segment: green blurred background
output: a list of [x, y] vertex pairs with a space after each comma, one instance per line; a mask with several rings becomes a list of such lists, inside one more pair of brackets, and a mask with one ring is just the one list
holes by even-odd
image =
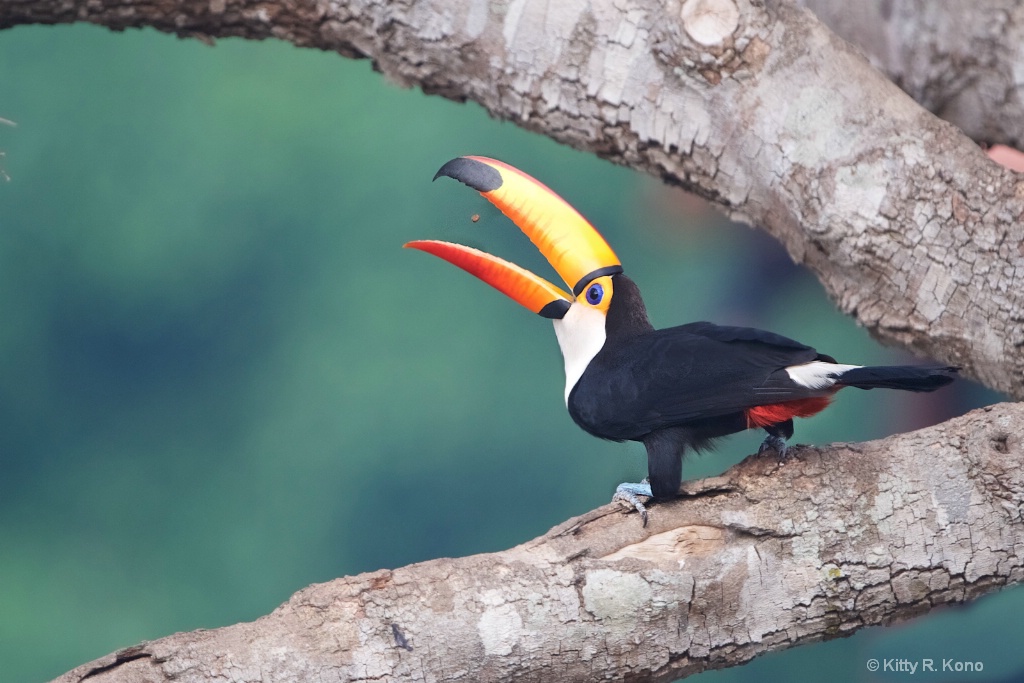
[[[561, 360], [550, 325], [450, 266], [400, 245], [414, 238], [452, 239], [485, 248], [552, 278], [551, 270], [524, 238], [477, 194], [451, 181], [429, 182], [442, 162], [467, 152], [495, 156], [533, 173], [570, 200], [604, 232], [643, 289], [656, 326], [701, 319], [769, 327], [852, 362], [884, 362], [906, 358], [873, 342], [852, 321], [835, 313], [817, 283], [762, 234], [727, 222], [684, 193], [490, 118], [481, 109], [395, 88], [363, 63], [276, 42], [222, 41], [213, 48], [149, 31], [114, 33], [90, 26], [17, 28], [0, 33], [0, 114], [18, 127], [0, 126], [0, 163], [10, 177], [0, 188], [0, 683], [44, 680], [114, 649], [182, 630], [216, 627], [259, 617], [311, 582], [418, 561], [505, 549], [608, 500], [616, 483], [645, 473], [642, 447], [598, 442], [573, 426], [563, 406]], [[952, 657], [985, 663], [971, 681], [1009, 679], [1024, 669], [1020, 589], [902, 627], [867, 630], [852, 638], [763, 657], [740, 669], [702, 674], [702, 683], [765, 680], [895, 680], [900, 674], [867, 674], [868, 657]], [[843, 393], [832, 412], [797, 425], [797, 442], [862, 440], [934, 422], [996, 397], [963, 382], [928, 399], [877, 392]], [[718, 452], [686, 464], [690, 478], [720, 472], [754, 450], [761, 437], [753, 433], [726, 440]]]

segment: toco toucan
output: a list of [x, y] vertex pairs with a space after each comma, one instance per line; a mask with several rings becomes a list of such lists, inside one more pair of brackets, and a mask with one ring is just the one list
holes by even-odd
[[431, 240], [409, 242], [405, 245], [435, 255], [469, 272], [539, 315], [552, 319], [565, 366], [565, 401], [571, 418], [584, 430], [602, 439], [642, 441], [648, 453], [648, 483], [620, 485], [616, 497], [628, 500], [647, 518], [638, 494], [664, 500], [677, 495], [681, 481], [682, 458], [688, 449], [704, 449], [716, 438], [753, 428], [763, 428], [768, 434], [759, 451], [773, 450], [785, 458], [786, 440], [793, 435], [793, 417], [809, 417], [824, 409], [838, 390], [845, 387], [931, 391], [952, 382], [958, 368], [946, 366], [862, 366], [842, 364], [804, 344], [767, 331], [697, 322], [660, 330], [652, 328], [638, 286], [624, 274], [619, 259], [593, 226], [565, 201], [534, 178], [500, 161], [471, 155], [448, 161], [434, 177], [449, 176], [482, 193], [527, 235], [571, 289], [571, 294], [522, 268], [484, 252], [461, 245]]

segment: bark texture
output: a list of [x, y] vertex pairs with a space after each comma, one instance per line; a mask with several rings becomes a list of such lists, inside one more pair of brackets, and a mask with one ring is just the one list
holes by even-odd
[[1014, 0], [983, 0], [967, 3], [920, 0], [801, 0], [801, 4], [810, 9], [837, 34], [862, 49], [874, 65], [924, 107], [961, 128], [973, 139], [1019, 147], [1024, 146], [1024, 6]]
[[671, 680], [706, 669], [735, 665], [770, 650], [847, 635], [864, 626], [908, 619], [937, 605], [962, 601], [1024, 579], [1024, 404], [1000, 404], [921, 431], [869, 443], [798, 448], [783, 465], [773, 457], [751, 457], [719, 478], [687, 483], [685, 499], [652, 508], [650, 526], [642, 528], [636, 515], [610, 505], [560, 525], [544, 536], [504, 552], [428, 562], [307, 587], [269, 615], [254, 622], [208, 631], [178, 634], [123, 650], [64, 674], [58, 683], [134, 683], [232, 681], [508, 681]]
[[[7, 0], [0, 2], [0, 29], [20, 24], [90, 21], [118, 29], [139, 25], [195, 37], [275, 38], [372, 60], [393, 81], [458, 100], [475, 99], [493, 115], [696, 191], [733, 216], [764, 227], [816, 273], [837, 303], [880, 338], [952, 364], [993, 388], [1024, 398], [1024, 178], [994, 164], [960, 130], [928, 113], [806, 10], [782, 0], [565, 0], [561, 2], [441, 0]], [[509, 551], [361, 575], [307, 588], [273, 613], [253, 623], [174, 636], [130, 648], [67, 673], [59, 681], [424, 680], [672, 680], [692, 672], [742, 663], [761, 652], [847, 634], [862, 626], [908, 618], [943, 603], [962, 601], [1021, 579], [1024, 565], [1024, 405], [1001, 405], [922, 431], [866, 444], [797, 449], [783, 466], [768, 458], [751, 459], [717, 479], [690, 483], [688, 498], [655, 508], [648, 529], [615, 507], [603, 508]], [[971, 67], [949, 57], [952, 72], [927, 71], [899, 82], [939, 112], [960, 114], [973, 106]], [[998, 78], [979, 90], [988, 114], [1018, 93]], [[1017, 14], [1007, 13], [1000, 35], [1016, 41]], [[928, 54], [909, 48], [908, 74]], [[914, 5], [891, 0], [890, 13]]]
[[[965, 374], [1019, 399], [1024, 396], [1024, 178], [992, 163], [964, 133], [926, 112], [806, 10], [780, 0], [580, 0], [492, 3], [481, 0], [401, 0], [384, 4], [367, 0], [61, 0], [8, 0], [0, 5], [0, 28], [25, 23], [90, 21], [116, 28], [146, 25], [183, 35], [275, 37], [352, 56], [368, 56], [393, 81], [458, 100], [474, 99], [496, 116], [689, 188], [712, 200], [733, 217], [762, 226], [784, 243], [794, 259], [812, 268], [838, 305], [882, 340], [964, 368]], [[982, 103], [989, 112], [1001, 103]]]

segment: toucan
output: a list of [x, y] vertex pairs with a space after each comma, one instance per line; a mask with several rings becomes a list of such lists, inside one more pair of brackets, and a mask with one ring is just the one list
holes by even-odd
[[803, 343], [760, 329], [695, 322], [660, 330], [653, 329], [637, 284], [624, 274], [619, 258], [594, 227], [569, 204], [539, 181], [507, 164], [487, 157], [465, 156], [446, 162], [433, 178], [450, 177], [480, 192], [528, 236], [570, 288], [565, 290], [512, 263], [470, 247], [436, 240], [411, 241], [404, 246], [433, 254], [474, 275], [537, 314], [552, 320], [565, 365], [565, 402], [572, 420], [588, 433], [606, 440], [643, 442], [647, 452], [648, 476], [645, 482], [620, 484], [614, 497], [630, 502], [648, 521], [642, 497], [664, 500], [677, 496], [682, 480], [682, 459], [688, 451], [708, 448], [717, 438], [749, 429], [763, 428], [767, 435], [758, 453], [774, 450], [779, 458], [786, 458], [786, 442], [794, 433], [793, 419], [810, 417], [827, 407], [841, 387], [902, 389], [917, 392], [932, 391], [952, 382], [959, 368], [948, 366], [863, 366], [843, 364]]

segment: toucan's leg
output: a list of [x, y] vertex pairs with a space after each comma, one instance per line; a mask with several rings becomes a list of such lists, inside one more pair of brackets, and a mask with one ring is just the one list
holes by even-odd
[[611, 501], [623, 501], [627, 503], [637, 510], [641, 517], [643, 526], [646, 526], [648, 519], [648, 514], [645, 504], [640, 497], [652, 498], [653, 496], [650, 485], [646, 478], [640, 483], [623, 483], [618, 485]]
[[640, 513], [645, 526], [647, 521], [646, 508], [638, 496], [651, 497], [657, 500], [668, 500], [677, 497], [682, 479], [682, 459], [686, 445], [692, 441], [692, 432], [681, 428], [674, 428], [652, 432], [642, 439], [648, 454], [648, 476], [641, 484], [624, 483], [619, 486], [613, 499], [627, 501]]
[[648, 479], [654, 499], [662, 500], [675, 498], [678, 494], [682, 478], [682, 460], [684, 449], [690, 434], [680, 429], [665, 429], [649, 433], [643, 440], [648, 456]]
[[792, 437], [794, 430], [793, 419], [788, 420], [765, 427], [767, 434], [758, 451], [758, 456], [769, 450], [774, 450], [777, 454], [780, 460], [786, 459], [787, 449], [786, 440]]

